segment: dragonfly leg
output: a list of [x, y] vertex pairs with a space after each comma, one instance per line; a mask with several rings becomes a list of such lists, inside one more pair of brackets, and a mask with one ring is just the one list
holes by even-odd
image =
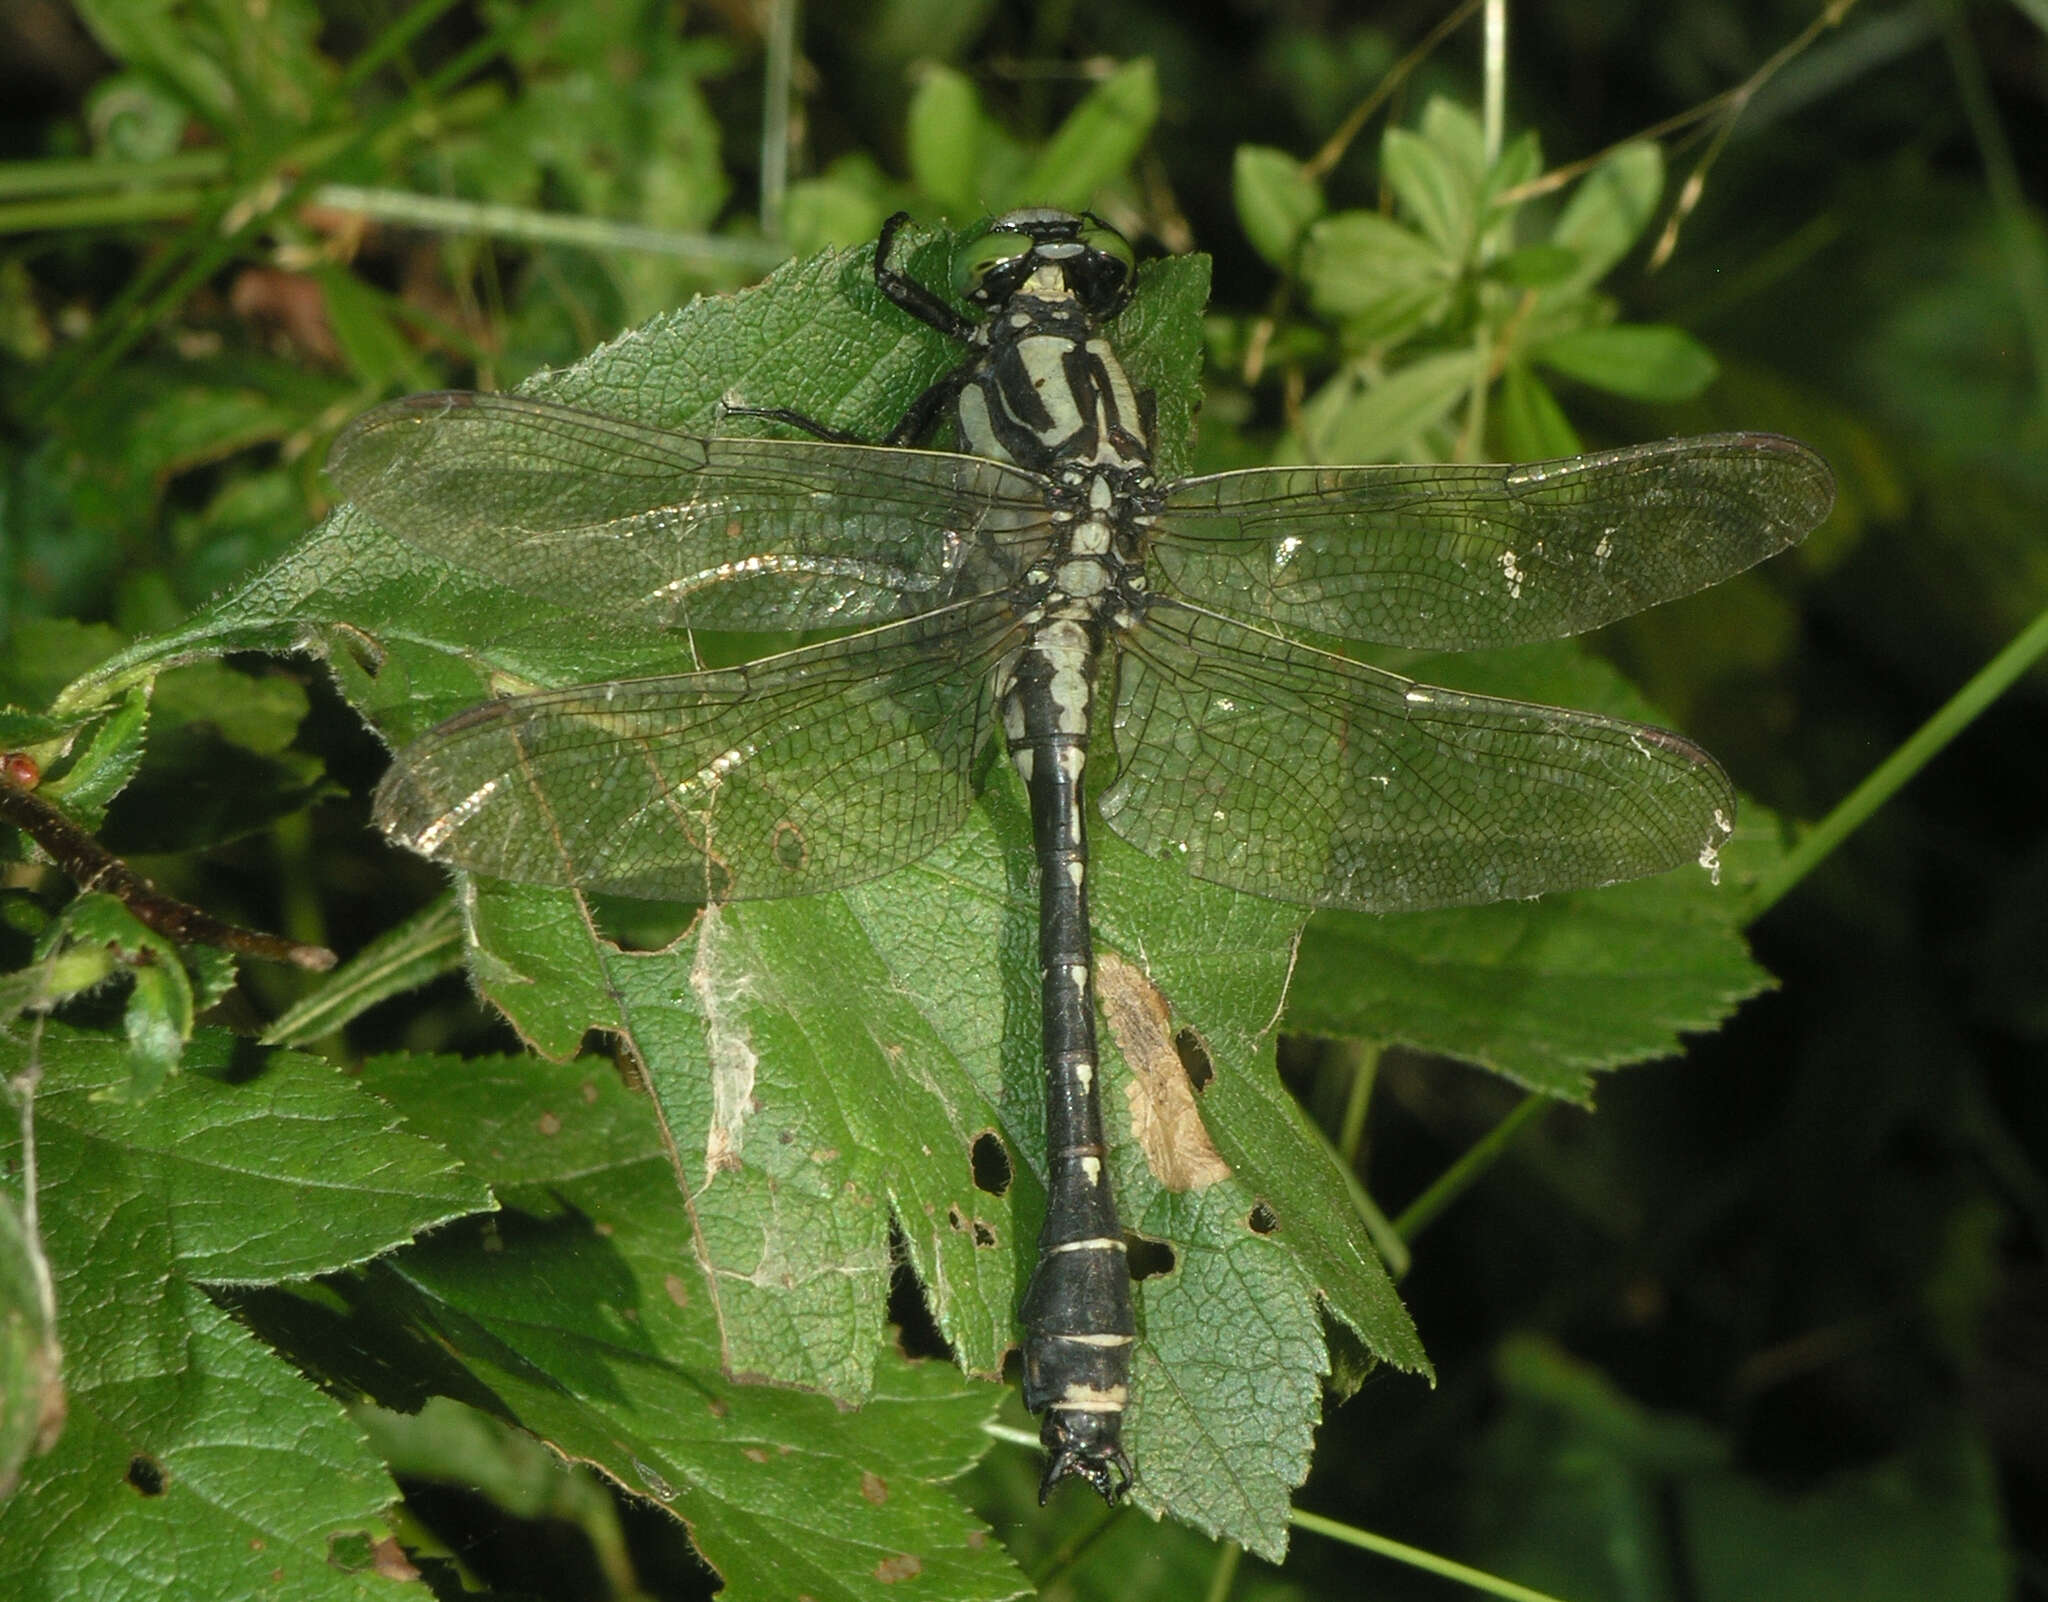
[[874, 271], [877, 288], [893, 303], [910, 315], [962, 343], [971, 342], [975, 327], [925, 285], [896, 270], [889, 263], [894, 238], [899, 229], [910, 220], [908, 213], [899, 211], [885, 222], [877, 241]]
[[793, 409], [777, 407], [761, 407], [721, 402], [715, 411], [719, 419], [734, 417], [756, 418], [790, 426], [814, 437], [835, 443], [853, 445], [865, 445], [873, 443], [857, 434], [821, 422]]

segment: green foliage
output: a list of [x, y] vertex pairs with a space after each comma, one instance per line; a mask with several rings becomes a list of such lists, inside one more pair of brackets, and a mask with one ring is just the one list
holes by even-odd
[[[1202, 886], [1098, 833], [1097, 935], [1122, 985], [1199, 1039], [1214, 1072], [1199, 1109], [1230, 1177], [1194, 1193], [1163, 1183], [1130, 1129], [1140, 1085], [1109, 1037], [1114, 1176], [1131, 1228], [1174, 1249], [1172, 1270], [1144, 1281], [1133, 1440], [1147, 1521], [1069, 1502], [1035, 1513], [1029, 1453], [991, 1446], [1001, 1367], [1041, 1208], [1032, 905], [1022, 793], [1001, 764], [962, 833], [916, 867], [841, 895], [698, 915], [435, 876], [368, 839], [360, 796], [377, 769], [354, 724], [395, 745], [497, 692], [685, 668], [696, 644], [448, 571], [324, 495], [316, 468], [341, 421], [397, 390], [512, 385], [656, 424], [704, 427], [728, 394], [880, 433], [956, 354], [877, 296], [861, 245], [901, 206], [912, 273], [942, 283], [951, 222], [1021, 203], [1084, 205], [1163, 240], [1234, 211], [1245, 238], [1205, 237], [1237, 299], [1208, 307], [1205, 259], [1154, 261], [1116, 339], [1159, 400], [1163, 464], [1561, 456], [1603, 440], [1718, 426], [1781, 427], [1823, 446], [1844, 476], [1844, 509], [1804, 571], [1848, 573], [1835, 621], [1930, 702], [2042, 601], [2039, 372], [2025, 366], [2026, 222], [1912, 165], [1790, 184], [1771, 165], [1808, 159], [1782, 123], [1725, 164], [1663, 288], [1621, 271], [1669, 208], [1663, 148], [1627, 139], [1553, 190], [1534, 132], [1488, 142], [1455, 65], [1433, 65], [1363, 159], [1303, 159], [1406, 46], [1372, 32], [1225, 42], [1139, 31], [1107, 6], [1079, 83], [1033, 79], [1035, 52], [972, 7], [888, 4], [859, 28], [813, 16], [797, 81], [812, 144], [770, 239], [744, 212], [765, 85], [756, 39], [685, 30], [667, 5], [429, 5], [397, 11], [78, 2], [77, 20], [115, 65], [58, 118], [12, 126], [39, 159], [0, 167], [0, 388], [9, 421], [0, 507], [0, 738], [44, 769], [43, 794], [175, 894], [352, 955], [321, 984], [176, 943], [103, 894], [74, 896], [22, 837], [6, 840], [0, 1183], [0, 1592], [350, 1596], [491, 1585], [402, 1513], [395, 1471], [475, 1484], [511, 1514], [572, 1506], [616, 1595], [661, 1588], [645, 1545], [521, 1455], [519, 1430], [673, 1519], [733, 1596], [1201, 1595], [1219, 1534], [1277, 1560], [1292, 1499], [1436, 1535], [1468, 1557], [1569, 1596], [1999, 1595], [2009, 1564], [1987, 1431], [1924, 1372], [1972, 1373], [2039, 1168], [1969, 1071], [1933, 1072], [1969, 1051], [1915, 1012], [1891, 857], [1826, 889], [1819, 947], [1882, 974], [1791, 1063], [1721, 1065], [1705, 1098], [1652, 1116], [1626, 1064], [1675, 1053], [1769, 983], [1740, 934], [1749, 894], [1783, 863], [1784, 826], [1751, 807], [1721, 867], [1589, 895], [1397, 918], [1315, 915]], [[1817, 811], [1891, 738], [1861, 701], [1815, 733], [1794, 704], [1798, 595], [1774, 575], [1633, 626], [1615, 646], [1642, 691], [1787, 801]], [[1418, 1243], [1430, 1356], [1453, 1381], [1441, 1399], [1397, 1376], [1429, 1362], [1373, 1245], [1374, 1199], [1404, 1201], [1499, 1112], [1481, 1079], [1415, 1063], [1426, 1050], [1607, 1113], [1581, 1138], [1555, 1119], [1436, 1230], [1488, 1226], [1481, 1244]], [[1911, 1395], [1867, 1453], [1786, 1488], [1723, 1404], [1816, 1327]], [[1987, 875], [1996, 936], [1943, 933], [1919, 954], [1973, 966], [1967, 1024], [2039, 1044], [2039, 862]], [[1462, 687], [1649, 717], [1641, 690], [1575, 646], [1391, 666]], [[885, 1298], [900, 1258], [960, 1366], [899, 1351]], [[1287, 1577], [1239, 1575], [1236, 1595], [1354, 1594], [1359, 1576], [1299, 1542]], [[1869, 1329], [1910, 1317], [1937, 1354], [1899, 1363]], [[460, 986], [420, 987], [466, 964], [475, 993], [533, 1049], [517, 1057]], [[1780, 1073], [1800, 1087], [1782, 1126], [1742, 1124]], [[1911, 599], [1886, 611], [1858, 550], [1892, 531], [1881, 565]], [[1728, 1355], [1681, 1400], [1646, 1407], [1703, 1348]], [[1308, 1068], [1281, 1031], [1376, 1048]], [[1575, 155], [1600, 138], [1552, 115], [1542, 144]], [[1009, 1160], [999, 1195], [973, 1165], [984, 1134]]]
[[[1313, 311], [1332, 322], [1343, 363], [1301, 406], [1300, 437], [1312, 459], [1327, 461], [1534, 458], [1570, 454], [1581, 448], [1533, 363], [1592, 387], [1639, 400], [1671, 403], [1696, 397], [1716, 376], [1711, 356], [1676, 326], [1613, 326], [1617, 305], [1593, 287], [1637, 240], [1654, 211], [1662, 185], [1662, 162], [1654, 144], [1624, 144], [1589, 173], [1538, 239], [1518, 243], [1542, 159], [1534, 134], [1522, 136], [1488, 161], [1478, 120], [1455, 104], [1435, 98], [1425, 108], [1419, 129], [1389, 128], [1382, 143], [1381, 168], [1394, 211], [1327, 211], [1319, 185], [1280, 152], [1242, 148], [1234, 190], [1241, 227], [1268, 263], [1299, 276], [1300, 292]], [[1511, 376], [1515, 402], [1485, 434], [1487, 393], [1503, 372]]]
[[[37, 1058], [35, 1152], [46, 1181], [38, 1200], [63, 1349], [64, 1431], [29, 1467], [29, 1483], [0, 1509], [0, 1575], [15, 1595], [105, 1593], [144, 1571], [213, 1595], [247, 1595], [283, 1582], [297, 1595], [355, 1597], [391, 1592], [390, 1578], [338, 1555], [373, 1543], [394, 1488], [340, 1408], [232, 1320], [206, 1294], [207, 1287], [281, 1286], [372, 1259], [423, 1230], [491, 1204], [488, 1190], [436, 1142], [396, 1127], [390, 1108], [319, 1059], [254, 1053], [219, 1029], [194, 1036], [180, 1072], [138, 1097], [135, 1053], [117, 1039], [56, 1026], [0, 1044], [10, 1082]], [[18, 1172], [22, 1149], [9, 1132], [9, 1172]]]
[[[1725, 1440], [1693, 1419], [1655, 1413], [1616, 1391], [1598, 1372], [1535, 1338], [1504, 1344], [1496, 1364], [1507, 1407], [1489, 1432], [1486, 1479], [1475, 1491], [1482, 1544], [1490, 1564], [1558, 1595], [1592, 1599], [1666, 1596], [1683, 1551], [1695, 1594], [1708, 1602], [1790, 1602], [1849, 1594], [1876, 1602], [1914, 1602], [1936, 1595], [1962, 1602], [1994, 1602], [2011, 1594], [1996, 1522], [1987, 1518], [1989, 1465], [1977, 1443], [1961, 1435], [1931, 1436], [1906, 1457], [1841, 1476], [1802, 1496], [1770, 1488], [1734, 1470]], [[1602, 1531], [1606, 1539], [1567, 1553], [1546, 1538], [1545, 1527], [1558, 1523]]]

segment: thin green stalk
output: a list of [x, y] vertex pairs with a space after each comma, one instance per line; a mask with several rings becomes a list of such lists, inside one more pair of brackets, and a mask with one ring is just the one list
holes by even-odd
[[188, 216], [212, 204], [217, 196], [206, 190], [185, 186], [172, 188], [120, 190], [107, 193], [76, 194], [65, 197], [0, 204], [0, 235], [52, 230], [112, 227]]
[[1333, 170], [1372, 115], [1431, 54], [1439, 44], [1477, 11], [1483, 0], [1462, 0], [1422, 40], [1387, 71], [1367, 97], [1357, 105], [1314, 156], [1303, 165], [1306, 176], [1319, 180]]
[[1489, 1168], [1528, 1123], [1553, 1103], [1552, 1099], [1533, 1091], [1491, 1130], [1472, 1145], [1393, 1221], [1395, 1230], [1404, 1241], [1410, 1242]]
[[1507, 73], [1507, 17], [1506, 0], [1485, 0], [1482, 34], [1483, 38], [1482, 110], [1483, 159], [1489, 169], [1498, 161], [1504, 142], [1505, 100]]
[[310, 198], [319, 205], [388, 223], [440, 232], [471, 234], [534, 243], [567, 245], [603, 253], [633, 251], [762, 271], [786, 259], [788, 251], [767, 241], [664, 230], [607, 219], [396, 190], [339, 184], [322, 184]]
[[789, 169], [790, 109], [799, 0], [774, 0], [769, 8], [764, 65], [764, 99], [762, 127], [760, 217], [763, 234], [771, 241], [781, 238]]
[[462, 0], [419, 0], [418, 4], [380, 33], [374, 41], [344, 69], [337, 86], [342, 95], [350, 93], [427, 29], [445, 13], [460, 4]]
[[2048, 651], [2048, 610], [2043, 611], [1799, 842], [1753, 892], [1749, 916], [1753, 919], [1772, 907], [1982, 713]]
[[210, 149], [177, 153], [158, 161], [134, 161], [87, 159], [38, 160], [0, 163], [0, 199], [49, 194], [66, 194], [126, 187], [153, 187], [224, 179], [229, 170], [226, 152]]
[[1354, 1040], [1343, 1043], [1342, 1058], [1349, 1072], [1345, 1104], [1342, 1110], [1334, 1145], [1346, 1167], [1355, 1167], [1362, 1143], [1366, 1118], [1384, 1046], [1380, 1043]]
[[1412, 1265], [1412, 1258], [1407, 1244], [1393, 1221], [1389, 1220], [1349, 1166], [1342, 1167], [1348, 1193], [1360, 1220], [1389, 1274], [1397, 1281], [1405, 1277]]
[[1204, 1598], [1204, 1602], [1225, 1602], [1234, 1586], [1236, 1576], [1241, 1565], [1243, 1548], [1233, 1541], [1219, 1543], [1216, 1560]]
[[1402, 1543], [1297, 1509], [1290, 1510], [1290, 1522], [1296, 1527], [1397, 1561], [1422, 1572], [1432, 1574], [1512, 1602], [1562, 1602], [1559, 1598]]

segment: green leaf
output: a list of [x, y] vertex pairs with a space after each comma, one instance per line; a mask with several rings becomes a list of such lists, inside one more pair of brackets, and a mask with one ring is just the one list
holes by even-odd
[[[123, 1205], [135, 1187], [147, 1186], [178, 1275], [199, 1282], [246, 1285], [302, 1278], [368, 1259], [450, 1219], [492, 1206], [488, 1192], [435, 1144], [396, 1126], [389, 1109], [328, 1063], [287, 1053], [256, 1051], [218, 1029], [195, 1033], [184, 1072], [146, 1105], [109, 1098], [129, 1070], [117, 1045], [51, 1026], [45, 1037], [37, 1122], [45, 1172], [82, 1185], [81, 1167], [104, 1169], [79, 1198], [104, 1195], [107, 1207]], [[111, 1305], [81, 1324], [75, 1311], [64, 1320], [74, 1357], [86, 1356], [78, 1336], [114, 1333], [122, 1310]], [[64, 1257], [50, 1207], [45, 1208], [52, 1259]]]
[[1653, 215], [1664, 183], [1662, 149], [1652, 141], [1640, 141], [1620, 146], [1576, 186], [1551, 231], [1551, 243], [1575, 252], [1579, 267], [1568, 283], [1581, 292], [1601, 280], [1635, 243]]
[[793, 181], [784, 200], [784, 231], [791, 247], [799, 252], [847, 248], [874, 237], [883, 218], [891, 212], [896, 187], [873, 159], [858, 151], [835, 161], [823, 176]]
[[1483, 141], [1478, 123], [1468, 111], [1443, 97], [1434, 97], [1425, 108], [1419, 133], [1390, 127], [1382, 142], [1381, 161], [1383, 175], [1400, 205], [1446, 258], [1463, 266], [1475, 246], [1479, 212], [1486, 181]]
[[1300, 425], [1313, 459], [1325, 462], [1370, 462], [1406, 458], [1424, 431], [1443, 421], [1468, 393], [1479, 374], [1478, 362], [1470, 351], [1452, 351], [1425, 356], [1369, 386], [1355, 377], [1339, 377], [1304, 406]]
[[[986, 1452], [998, 1392], [936, 1362], [909, 1363], [878, 1338], [866, 1351], [873, 1375], [866, 1406], [849, 1412], [818, 1395], [733, 1380], [729, 1295], [749, 1288], [706, 1260], [704, 1233], [722, 1211], [716, 1183], [699, 1195], [682, 1191], [645, 1097], [629, 1092], [607, 1064], [385, 1057], [365, 1066], [365, 1083], [492, 1177], [508, 1208], [485, 1238], [455, 1229], [403, 1254], [389, 1278], [408, 1295], [412, 1312], [503, 1410], [573, 1459], [587, 1460], [679, 1517], [735, 1602], [802, 1595], [851, 1601], [913, 1579], [932, 1596], [999, 1599], [1022, 1594], [1023, 1582], [999, 1544], [960, 1505], [952, 1482]], [[820, 1153], [771, 1140], [794, 1177], [821, 1164]], [[763, 1124], [787, 1117], [769, 1093]], [[839, 1206], [879, 1210], [849, 1190]]]
[[1510, 252], [1488, 265], [1485, 276], [1518, 288], [1544, 288], [1563, 282], [1577, 269], [1579, 257], [1568, 248], [1552, 244], [1534, 243]]
[[[336, 1558], [385, 1537], [384, 1510], [399, 1494], [339, 1407], [235, 1326], [197, 1289], [177, 1284], [166, 1289], [155, 1327], [129, 1336], [130, 1372], [72, 1380], [65, 1431], [50, 1454], [29, 1463], [20, 1492], [0, 1510], [0, 1585], [16, 1596], [131, 1596], [138, 1574], [172, 1578], [187, 1594], [226, 1597], [283, 1594], [312, 1600], [417, 1597], [419, 1590], [373, 1570], [348, 1572]], [[115, 1274], [67, 1276], [61, 1284], [75, 1293], [117, 1296], [127, 1288]], [[123, 1267], [151, 1243], [121, 1227], [100, 1248], [121, 1251]]]
[[1312, 305], [1319, 314], [1345, 321], [1349, 335], [1362, 343], [1394, 342], [1437, 322], [1449, 304], [1457, 266], [1434, 245], [1404, 225], [1370, 212], [1350, 211], [1317, 220], [1308, 230], [1299, 268]]
[[131, 690], [105, 721], [95, 730], [86, 748], [67, 772], [42, 786], [48, 797], [61, 804], [72, 819], [89, 831], [100, 827], [108, 803], [126, 787], [142, 762], [150, 714], [150, 696], [146, 687]]
[[1045, 205], [1077, 209], [1088, 206], [1099, 189], [1121, 177], [1151, 134], [1160, 110], [1156, 69], [1149, 58], [1139, 58], [1121, 66], [1092, 89], [1055, 132], [1023, 180], [1010, 194], [1007, 203]]
[[1488, 203], [1498, 212], [1501, 208], [1494, 197], [1500, 193], [1516, 189], [1538, 177], [1542, 171], [1541, 141], [1534, 129], [1528, 129], [1509, 139], [1486, 176], [1485, 186]]
[[[55, 1450], [28, 1463], [19, 1493], [0, 1511], [0, 1588], [12, 1595], [127, 1595], [138, 1573], [169, 1577], [193, 1595], [359, 1598], [385, 1594], [393, 1582], [345, 1561], [383, 1535], [382, 1511], [397, 1493], [337, 1404], [233, 1324], [199, 1288], [200, 1282], [254, 1284], [325, 1272], [386, 1250], [427, 1228], [491, 1203], [439, 1147], [395, 1127], [390, 1110], [324, 1062], [253, 1051], [217, 1030], [195, 1036], [186, 1071], [141, 1105], [119, 1097], [133, 1072], [119, 1044], [52, 1024], [42, 1033], [36, 1122], [43, 1222], [65, 1352], [69, 1418]], [[21, 1040], [0, 1038], [0, 1068], [12, 1079], [27, 1061]], [[20, 1173], [20, 1151], [7, 1141], [0, 1162]]]
[[279, 1016], [261, 1037], [265, 1045], [301, 1046], [334, 1032], [375, 1005], [463, 967], [463, 942], [461, 916], [452, 896], [443, 896], [414, 916], [384, 932], [326, 978], [319, 988]]
[[1306, 229], [1325, 211], [1320, 185], [1305, 172], [1301, 163], [1285, 151], [1249, 144], [1238, 148], [1233, 165], [1233, 193], [1239, 222], [1251, 244], [1270, 265], [1284, 273], [1292, 270], [1295, 254]]
[[1769, 983], [1725, 913], [1716, 914], [1707, 875], [1680, 873], [1602, 891], [1374, 919], [1359, 914], [1319, 913], [1304, 939], [1301, 966], [1288, 1015], [1290, 1028], [1412, 1046], [1485, 1066], [1524, 1086], [1583, 1103], [1591, 1101], [1593, 1072], [1680, 1051], [1682, 1032], [1713, 1029]]
[[1404, 129], [1389, 129], [1382, 146], [1382, 163], [1385, 176], [1400, 206], [1444, 257], [1462, 262], [1471, 248], [1476, 196], [1455, 164], [1423, 137]]
[[962, 74], [941, 64], [928, 65], [920, 76], [907, 112], [906, 155], [911, 175], [917, 186], [957, 223], [967, 223], [978, 208], [983, 157], [982, 136], [986, 120], [972, 82]]
[[1533, 359], [1582, 382], [1636, 400], [1665, 403], [1692, 399], [1713, 381], [1719, 369], [1712, 356], [1685, 332], [1670, 325], [1620, 324], [1581, 330], [1549, 340], [1529, 352]]
[[389, 313], [389, 301], [354, 273], [326, 264], [315, 273], [330, 328], [351, 373], [368, 393], [382, 393], [395, 387], [417, 389], [431, 386], [431, 375]]
[[191, 983], [173, 942], [145, 926], [113, 895], [87, 892], [67, 903], [40, 940], [37, 955], [46, 961], [73, 950], [106, 951], [133, 981], [122, 1016], [129, 1049], [127, 1083], [107, 1093], [137, 1103], [154, 1095], [177, 1068], [193, 1029], [196, 1008]]
[[1582, 454], [1583, 443], [1550, 390], [1538, 374], [1523, 362], [1510, 362], [1505, 371], [1495, 421], [1504, 456], [1512, 461], [1540, 461]]

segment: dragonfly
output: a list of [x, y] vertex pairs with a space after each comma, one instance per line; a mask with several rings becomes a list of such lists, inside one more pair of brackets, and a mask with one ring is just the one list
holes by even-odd
[[[1029, 797], [1038, 891], [1048, 1194], [1036, 1265], [1020, 1306], [1024, 1402], [1042, 1421], [1042, 1498], [1070, 1474], [1115, 1503], [1135, 1473], [1121, 1435], [1137, 1324], [1102, 1120], [1089, 888], [1090, 813], [1136, 848], [1234, 890], [1309, 905], [1392, 912], [1532, 896], [1713, 862], [1734, 824], [1735, 790], [1712, 757], [1681, 735], [1639, 722], [1426, 686], [1322, 648], [1317, 639], [1456, 650], [1573, 635], [1702, 588], [1795, 544], [1829, 512], [1834, 481], [1816, 452], [1766, 432], [1705, 435], [1526, 465], [1270, 466], [1162, 482], [1154, 467], [1154, 403], [1125, 373], [1111, 335], [1137, 278], [1133, 247], [1094, 214], [1031, 207], [992, 219], [959, 246], [947, 296], [892, 265], [901, 213], [875, 244], [874, 282], [895, 308], [959, 343], [963, 357], [876, 443], [789, 409], [727, 407], [781, 428], [777, 437], [674, 432], [519, 394], [414, 395], [367, 412], [337, 436], [327, 470], [354, 505], [417, 549], [518, 591], [673, 630], [843, 631], [743, 665], [508, 695], [458, 714], [399, 751], [374, 797], [374, 819], [393, 839], [443, 863], [497, 878], [630, 896], [721, 903], [833, 892], [918, 861], [960, 825], [980, 790], [997, 730]], [[922, 446], [949, 417], [960, 449]], [[1115, 763], [1104, 783], [1083, 787], [1090, 758]]]

